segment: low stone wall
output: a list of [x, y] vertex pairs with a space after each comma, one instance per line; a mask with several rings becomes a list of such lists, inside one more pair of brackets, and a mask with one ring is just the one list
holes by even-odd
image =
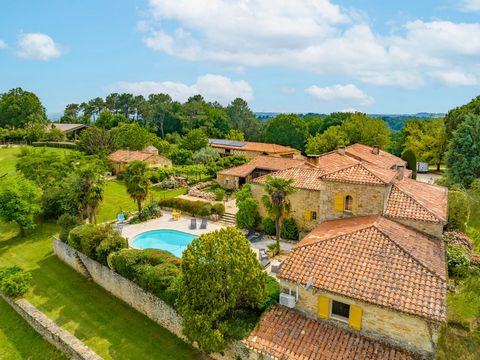
[[102, 360], [103, 358], [98, 355], [72, 334], [60, 327], [26, 300], [22, 298], [16, 300], [12, 300], [0, 293], [0, 295], [8, 304], [38, 332], [41, 336], [72, 359], [79, 360]]
[[[138, 311], [168, 330], [183, 340], [187, 341], [182, 332], [182, 318], [175, 310], [160, 299], [153, 295], [145, 291], [133, 282], [121, 276], [105, 266], [93, 260], [64, 243], [57, 238], [53, 238], [53, 245], [56, 255], [63, 261], [80, 273], [85, 275], [84, 270], [78, 262], [75, 255], [77, 254], [90, 274], [93, 281], [115, 296], [127, 303]], [[240, 341], [236, 341], [221, 354], [214, 354], [210, 356], [216, 359], [249, 359], [249, 350]]]

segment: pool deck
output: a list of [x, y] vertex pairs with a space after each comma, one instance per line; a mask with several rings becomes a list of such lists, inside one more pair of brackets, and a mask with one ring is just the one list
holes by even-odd
[[131, 240], [136, 236], [141, 233], [154, 230], [161, 230], [161, 229], [182, 231], [183, 232], [198, 236], [207, 233], [226, 227], [225, 225], [209, 221], [206, 229], [199, 229], [201, 223], [201, 219], [197, 217], [197, 229], [190, 229], [191, 217], [187, 216], [182, 216], [177, 220], [173, 220], [170, 211], [163, 211], [163, 216], [144, 222], [137, 224], [128, 224], [123, 227], [121, 235], [128, 239], [130, 248], [132, 247]]

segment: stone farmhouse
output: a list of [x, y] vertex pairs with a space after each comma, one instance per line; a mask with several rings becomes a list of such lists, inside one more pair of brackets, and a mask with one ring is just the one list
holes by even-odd
[[[281, 284], [280, 305], [265, 313], [257, 327], [244, 342], [259, 358], [288, 359], [426, 359], [434, 358], [440, 325], [445, 321], [447, 277], [444, 248], [441, 239], [443, 228], [447, 220], [447, 189], [439, 186], [418, 182], [410, 178], [404, 161], [379, 149], [356, 144], [327, 154], [309, 159], [311, 163], [271, 173], [273, 177], [292, 179], [297, 192], [289, 196], [292, 216], [301, 230], [308, 234], [295, 246], [279, 269], [277, 276]], [[255, 197], [261, 199], [266, 175], [252, 179], [252, 190]], [[261, 205], [262, 216], [266, 215]]]
[[235, 154], [243, 155], [249, 158], [254, 158], [258, 156], [268, 156], [288, 158], [299, 159], [303, 158], [299, 150], [289, 147], [276, 144], [265, 143], [244, 141], [236, 141], [220, 139], [209, 139], [210, 146], [219, 152], [220, 156], [227, 156]]
[[133, 161], [137, 160], [146, 162], [150, 168], [156, 168], [161, 167], [163, 168], [172, 167], [172, 163], [171, 160], [159, 154], [157, 149], [153, 146], [148, 146], [145, 150], [141, 151], [118, 150], [111, 154], [109, 158], [113, 166], [115, 175], [125, 171], [127, 164]]

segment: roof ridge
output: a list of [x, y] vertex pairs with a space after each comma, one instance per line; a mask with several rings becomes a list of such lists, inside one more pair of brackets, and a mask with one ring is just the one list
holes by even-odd
[[[444, 221], [444, 220], [434, 213], [424, 205], [422, 204], [411, 195], [402, 189], [394, 183], [393, 186], [399, 191], [406, 196], [411, 200], [417, 204], [422, 207], [422, 209], [440, 221]], [[391, 193], [390, 191], [389, 198], [390, 200]], [[387, 203], [388, 205], [388, 201], [387, 199]]]
[[[406, 254], [425, 269], [426, 270], [439, 279], [444, 282], [447, 280], [443, 278], [428, 266], [426, 265], [396, 241], [393, 239], [375, 223], [372, 225], [381, 233], [391, 242], [397, 246], [400, 250]], [[410, 230], [412, 230], [411, 229], [405, 226], [404, 227], [406, 228]], [[398, 224], [402, 227], [404, 225]], [[399, 223], [394, 222], [397, 224]], [[388, 220], [391, 221], [393, 220]]]
[[[379, 180], [382, 184], [387, 185], [389, 184], [386, 182], [381, 178], [365, 166], [366, 165], [364, 161], [359, 161], [358, 163], [352, 164], [347, 165], [325, 173], [320, 176], [322, 178], [329, 175], [354, 167], [360, 167], [366, 171], [372, 176]], [[375, 165], [368, 163], [369, 166], [375, 166]]]

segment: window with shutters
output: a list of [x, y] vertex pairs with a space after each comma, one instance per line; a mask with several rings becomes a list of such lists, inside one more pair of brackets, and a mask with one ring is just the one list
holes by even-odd
[[334, 300], [332, 300], [331, 307], [331, 317], [336, 319], [342, 321], [348, 322], [350, 315], [350, 305]]
[[317, 212], [315, 211], [311, 211], [311, 220], [317, 220]]
[[344, 211], [351, 212], [353, 211], [353, 197], [349, 195], [348, 194], [345, 198], [344, 205]]

